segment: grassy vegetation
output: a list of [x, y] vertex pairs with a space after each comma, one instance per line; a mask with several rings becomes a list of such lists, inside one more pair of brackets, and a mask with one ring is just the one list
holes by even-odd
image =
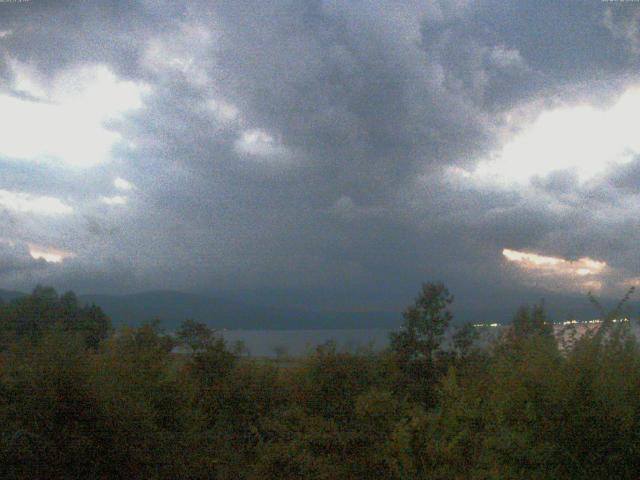
[[37, 289], [31, 296], [0, 306], [0, 478], [303, 479], [559, 479], [636, 478], [640, 467], [640, 348], [625, 324], [605, 323], [597, 334], [582, 336], [570, 349], [560, 350], [541, 307], [518, 310], [512, 329], [492, 345], [479, 347], [473, 327], [459, 328], [450, 349], [442, 349], [442, 340], [452, 318], [448, 309], [452, 299], [442, 284], [427, 284], [405, 313], [404, 327], [393, 335], [388, 351], [345, 353], [329, 342], [308, 356], [284, 361], [246, 358], [203, 325], [186, 321], [176, 337], [188, 354], [171, 353], [175, 344], [153, 321], [141, 327], [111, 331], [98, 307], [80, 308], [70, 295], [59, 296], [49, 289]]

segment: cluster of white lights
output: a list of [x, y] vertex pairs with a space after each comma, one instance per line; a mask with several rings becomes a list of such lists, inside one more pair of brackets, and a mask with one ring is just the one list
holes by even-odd
[[[587, 320], [582, 321], [573, 319], [574, 320], [568, 320], [561, 322], [556, 323], [548, 322], [544, 322], [554, 325], [571, 325], [578, 324], [582, 325], [591, 324], [599, 324], [603, 321], [599, 319]], [[492, 327], [492, 328], [505, 326], [503, 324], [497, 323], [477, 323], [472, 325], [473, 327], [480, 328]], [[612, 319], [612, 323], [622, 323], [631, 321], [627, 318], [621, 318], [617, 319]]]
[[[602, 323], [602, 320], [598, 319], [580, 321], [573, 319], [575, 320], [569, 320], [561, 322], [562, 325], [583, 324], [598, 324]], [[629, 322], [629, 318], [622, 318], [618, 319], [612, 319], [613, 324], [614, 323], [620, 323]]]

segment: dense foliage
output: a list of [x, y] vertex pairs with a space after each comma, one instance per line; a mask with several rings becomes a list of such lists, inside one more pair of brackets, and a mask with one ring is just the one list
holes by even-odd
[[540, 306], [519, 310], [509, 331], [494, 343], [478, 345], [476, 330], [468, 326], [459, 329], [445, 346], [444, 333], [449, 326], [451, 297], [442, 284], [427, 284], [405, 315], [405, 326], [393, 336], [389, 351], [345, 353], [329, 342], [305, 358], [274, 362], [244, 356], [203, 325], [187, 320], [174, 338], [163, 334], [157, 321], [112, 333], [107, 318], [97, 306], [80, 306], [72, 293], [59, 296], [53, 290], [39, 287], [29, 296], [0, 306], [0, 479], [120, 478], [199, 479], [573, 479], [636, 478], [640, 467], [640, 348], [624, 324], [605, 323], [597, 334], [583, 335], [568, 348], [558, 344]]

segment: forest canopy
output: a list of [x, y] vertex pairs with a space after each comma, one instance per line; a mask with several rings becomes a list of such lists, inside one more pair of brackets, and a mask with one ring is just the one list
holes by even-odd
[[381, 352], [365, 349], [349, 354], [330, 341], [303, 358], [270, 359], [248, 357], [241, 349], [230, 348], [222, 337], [206, 325], [186, 320], [176, 335], [167, 335], [156, 320], [137, 328], [112, 329], [108, 318], [97, 305], [82, 306], [72, 292], [59, 295], [51, 288], [37, 287], [32, 294], [0, 305], [0, 477], [8, 479], [36, 478], [279, 479], [561, 479], [636, 478], [640, 465], [640, 350], [628, 323], [603, 323], [597, 333], [582, 335], [569, 346], [559, 344], [545, 316], [543, 304], [516, 311], [512, 327], [493, 342], [478, 342], [479, 331], [470, 325], [456, 328], [450, 343], [442, 340], [451, 327], [453, 298], [443, 284], [425, 283], [414, 303], [405, 309], [403, 328], [392, 334], [389, 348]]

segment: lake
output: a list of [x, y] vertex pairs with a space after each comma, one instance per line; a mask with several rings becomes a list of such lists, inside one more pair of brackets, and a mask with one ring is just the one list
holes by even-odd
[[381, 350], [387, 347], [389, 342], [389, 329], [354, 329], [350, 330], [336, 329], [337, 330], [329, 329], [325, 330], [225, 330], [220, 332], [228, 343], [232, 345], [238, 341], [244, 342], [251, 356], [259, 356], [276, 357], [275, 350], [280, 347], [285, 349], [287, 355], [298, 356], [311, 352], [319, 345], [331, 340], [335, 340], [339, 349], [352, 352], [360, 348], [370, 346], [375, 350]]
[[[311, 352], [318, 346], [330, 340], [335, 340], [339, 350], [353, 352], [361, 348], [371, 347], [375, 351], [384, 350], [389, 344], [389, 333], [394, 330], [379, 328], [371, 329], [336, 329], [314, 330], [227, 330], [219, 331], [231, 347], [237, 341], [243, 341], [251, 356], [276, 357], [276, 349], [283, 348], [287, 355], [294, 356], [300, 356]], [[496, 328], [480, 328], [480, 343], [485, 345], [497, 337], [503, 331], [504, 325]], [[554, 327], [556, 338], [568, 338], [569, 334], [568, 326], [556, 324]], [[595, 326], [588, 323], [580, 323], [574, 326], [578, 337]], [[640, 339], [640, 328], [637, 322], [632, 322], [631, 331], [636, 337]], [[451, 329], [445, 336], [444, 345], [446, 346], [451, 340]]]

